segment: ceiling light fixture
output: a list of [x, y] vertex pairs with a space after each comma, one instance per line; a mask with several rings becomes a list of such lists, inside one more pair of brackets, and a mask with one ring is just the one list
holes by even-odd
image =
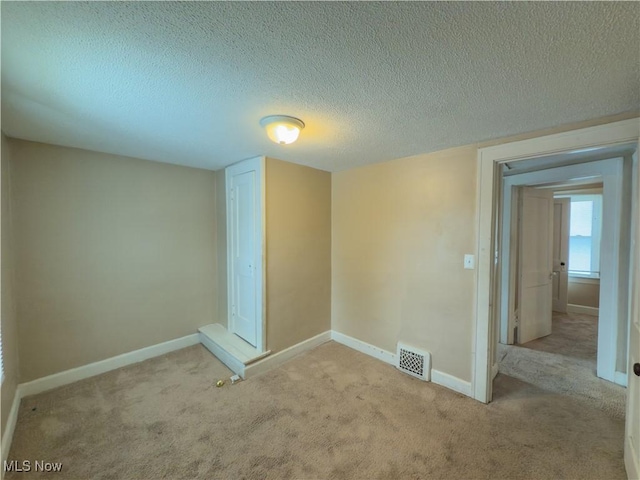
[[279, 115], [266, 116], [260, 120], [260, 125], [265, 128], [266, 131], [269, 138], [274, 142], [281, 145], [290, 144], [296, 141], [300, 132], [306, 125], [300, 120], [294, 117]]

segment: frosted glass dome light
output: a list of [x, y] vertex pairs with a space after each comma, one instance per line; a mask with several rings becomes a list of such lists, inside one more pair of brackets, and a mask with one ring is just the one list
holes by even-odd
[[260, 124], [265, 128], [268, 136], [273, 142], [281, 145], [290, 144], [297, 140], [301, 130], [304, 128], [305, 124], [300, 120], [294, 117], [278, 115], [264, 117], [260, 120]]

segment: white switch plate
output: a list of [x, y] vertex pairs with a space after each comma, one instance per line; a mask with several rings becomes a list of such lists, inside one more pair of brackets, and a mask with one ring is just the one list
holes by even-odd
[[464, 268], [473, 270], [475, 267], [475, 258], [473, 254], [465, 254], [464, 257]]

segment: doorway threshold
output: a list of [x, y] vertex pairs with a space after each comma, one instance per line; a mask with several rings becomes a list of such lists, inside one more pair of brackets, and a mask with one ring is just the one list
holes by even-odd
[[216, 357], [236, 374], [245, 379], [245, 370], [247, 366], [266, 357], [271, 353], [270, 351], [260, 352], [254, 347], [236, 335], [230, 332], [222, 325], [217, 323], [208, 325], [198, 328], [199, 332], [200, 342]]

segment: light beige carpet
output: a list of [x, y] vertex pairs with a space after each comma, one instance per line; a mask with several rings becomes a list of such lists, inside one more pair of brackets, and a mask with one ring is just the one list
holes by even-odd
[[551, 335], [518, 346], [498, 345], [499, 369], [501, 373], [524, 381], [550, 392], [572, 396], [577, 400], [602, 409], [619, 419], [624, 419], [626, 404], [626, 393], [624, 388], [596, 376], [596, 362], [598, 317], [581, 314], [566, 314], [554, 313]]
[[272, 371], [239, 384], [215, 388], [214, 382], [231, 373], [201, 346], [195, 346], [23, 400], [10, 458], [64, 462], [62, 474], [8, 474], [6, 479], [46, 478], [67, 479], [191, 479], [263, 479], [392, 479], [409, 478], [476, 479], [560, 479], [626, 479], [622, 459], [623, 422], [600, 409], [499, 374], [496, 382], [497, 401], [487, 406], [439, 386], [414, 379], [381, 362], [330, 341]]
[[552, 312], [552, 334], [523, 344], [522, 347], [543, 352], [560, 354], [585, 364], [590, 364], [595, 372], [597, 353], [598, 325], [598, 317], [584, 314]]

